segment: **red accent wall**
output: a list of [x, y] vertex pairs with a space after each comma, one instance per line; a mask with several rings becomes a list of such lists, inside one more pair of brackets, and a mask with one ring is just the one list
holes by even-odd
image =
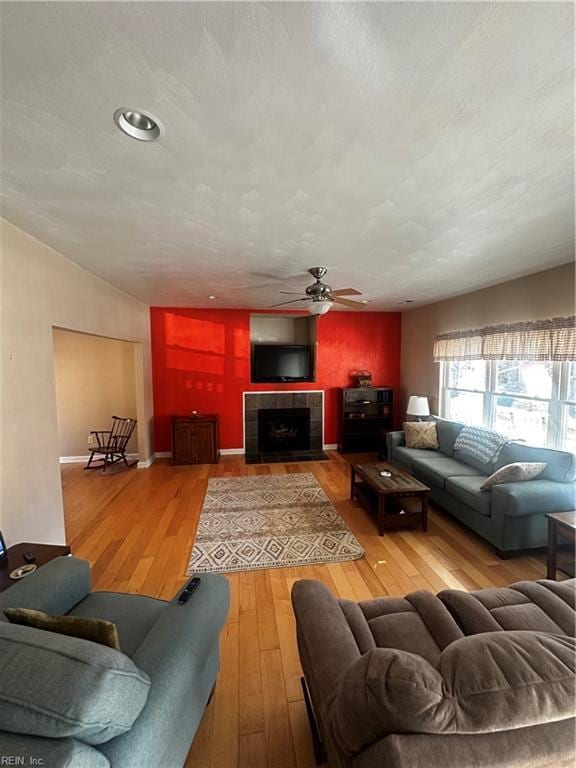
[[350, 376], [355, 370], [366, 369], [372, 372], [374, 385], [399, 386], [401, 314], [396, 312], [331, 312], [318, 319], [316, 381], [296, 384], [250, 384], [250, 316], [255, 310], [184, 309], [151, 307], [151, 324], [155, 438], [155, 451], [170, 450], [169, 422], [171, 415], [189, 413], [193, 410], [216, 413], [220, 415], [220, 448], [241, 448], [243, 444], [242, 395], [243, 391], [321, 389], [325, 391], [325, 443], [337, 443], [339, 436], [339, 388], [356, 385]]

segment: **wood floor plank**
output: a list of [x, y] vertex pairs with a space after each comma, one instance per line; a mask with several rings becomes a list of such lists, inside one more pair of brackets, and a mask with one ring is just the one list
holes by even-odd
[[312, 739], [305, 704], [303, 700], [290, 702], [288, 707], [291, 731], [295, 755], [295, 762], [296, 768], [316, 768], [313, 752]]
[[261, 654], [262, 666], [266, 745], [269, 768], [292, 768], [295, 764], [295, 757], [285, 689], [280, 652], [277, 648], [273, 650], [263, 650]]
[[241, 735], [251, 734], [264, 731], [264, 715], [262, 693], [262, 680], [258, 626], [256, 608], [239, 612], [239, 663], [242, 673], [239, 679], [239, 731]]
[[62, 465], [67, 538], [75, 555], [91, 561], [93, 586], [97, 589], [116, 589], [169, 599], [187, 581], [186, 571], [209, 478], [312, 472], [364, 548], [365, 556], [356, 561], [227, 574], [231, 595], [231, 608], [221, 639], [221, 669], [212, 700], [205, 713], [186, 762], [187, 768], [314, 768], [312, 747], [299, 679], [301, 674], [290, 595], [294, 582], [303, 579], [318, 579], [336, 596], [359, 600], [386, 595], [400, 596], [417, 589], [438, 590], [455, 587], [469, 590], [545, 577], [545, 562], [541, 554], [501, 561], [486, 543], [431, 504], [429, 533], [415, 529], [394, 531], [378, 537], [375, 518], [349, 497], [350, 463], [374, 460], [369, 454], [345, 456], [329, 451], [330, 461], [297, 464], [245, 465], [242, 456], [224, 456], [218, 465], [172, 467], [167, 460], [158, 461], [148, 470], [132, 470], [106, 474], [84, 472], [79, 465]]
[[271, 582], [270, 571], [262, 570], [256, 572], [255, 576], [258, 629], [261, 651], [268, 650], [279, 649], [279, 643]]
[[266, 745], [266, 738], [264, 732], [259, 732], [240, 735], [239, 744], [239, 768], [267, 768], [268, 764]]
[[220, 639], [222, 656], [220, 673], [214, 694], [214, 719], [212, 729], [213, 737], [211, 745], [210, 768], [234, 768], [238, 765], [239, 741], [239, 627], [237, 622], [230, 622], [225, 626]]

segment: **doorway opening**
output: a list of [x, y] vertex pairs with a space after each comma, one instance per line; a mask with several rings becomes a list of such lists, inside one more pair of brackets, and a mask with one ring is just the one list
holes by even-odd
[[[79, 463], [88, 461], [90, 448], [96, 447], [95, 438], [89, 433], [94, 430], [107, 430], [111, 428], [112, 416], [138, 420], [138, 408], [135, 343], [92, 335], [58, 328], [53, 328], [53, 341], [60, 463]], [[138, 457], [138, 424], [127, 445], [127, 453], [135, 461]]]

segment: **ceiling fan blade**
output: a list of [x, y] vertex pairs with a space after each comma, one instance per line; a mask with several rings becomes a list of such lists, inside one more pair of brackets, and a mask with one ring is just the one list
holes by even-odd
[[355, 308], [366, 308], [366, 305], [362, 302], [355, 301], [337, 297], [332, 294], [334, 296], [333, 301], [336, 303]]
[[338, 296], [357, 295], [361, 295], [361, 292], [355, 289], [351, 288], [332, 290], [331, 293], [332, 296]]
[[302, 291], [294, 292], [283, 291], [279, 291], [279, 293], [287, 295], [299, 295], [301, 296], [303, 292]]
[[275, 305], [271, 305], [269, 308], [273, 308], [285, 305], [287, 304], [296, 303], [300, 301], [309, 301], [308, 297], [304, 297], [306, 298], [302, 298], [288, 301], [280, 303]]

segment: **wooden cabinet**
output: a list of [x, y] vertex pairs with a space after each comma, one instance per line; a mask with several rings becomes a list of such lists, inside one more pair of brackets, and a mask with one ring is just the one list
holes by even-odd
[[392, 430], [393, 422], [393, 389], [389, 387], [369, 387], [364, 388], [342, 388], [342, 411], [341, 434], [339, 449], [343, 452], [363, 452], [380, 450], [384, 433]]
[[173, 464], [190, 464], [217, 463], [219, 459], [218, 432], [218, 416], [214, 414], [192, 416], [174, 416], [171, 421], [171, 447]]

